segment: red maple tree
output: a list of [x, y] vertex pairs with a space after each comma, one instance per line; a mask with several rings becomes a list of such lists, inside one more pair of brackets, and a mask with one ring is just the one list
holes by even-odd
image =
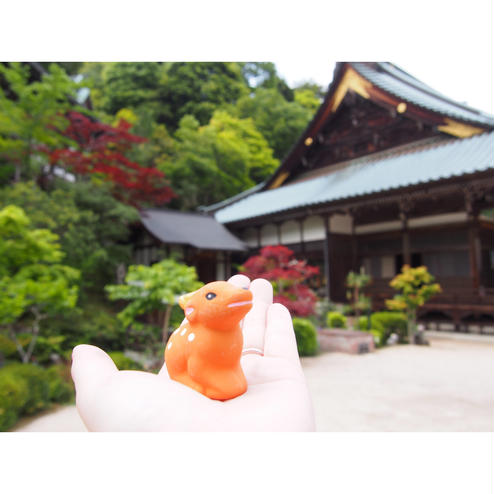
[[125, 153], [131, 150], [133, 145], [146, 141], [146, 139], [129, 132], [131, 124], [121, 119], [116, 127], [108, 125], [94, 120], [78, 112], [72, 111], [65, 114], [70, 123], [64, 131], [64, 135], [74, 144], [66, 148], [51, 150], [47, 152], [51, 166], [60, 166], [77, 175], [96, 174], [112, 184], [115, 197], [123, 201], [138, 206], [150, 203], [156, 205], [168, 202], [175, 194], [169, 186], [164, 174], [160, 170], [150, 167], [144, 167], [126, 157]]
[[305, 283], [309, 278], [319, 273], [318, 267], [308, 265], [306, 261], [296, 259], [293, 251], [283, 246], [267, 246], [261, 249], [259, 255], [251, 257], [240, 267], [240, 271], [251, 279], [262, 278], [269, 280], [273, 284], [274, 294], [274, 302], [284, 304], [293, 316], [305, 317], [314, 313], [317, 296]]

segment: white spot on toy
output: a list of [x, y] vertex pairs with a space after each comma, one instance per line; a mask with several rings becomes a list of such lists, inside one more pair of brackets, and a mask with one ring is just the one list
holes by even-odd
[[195, 339], [195, 335], [196, 334], [193, 333], [189, 334], [188, 339], [189, 341], [193, 341]]

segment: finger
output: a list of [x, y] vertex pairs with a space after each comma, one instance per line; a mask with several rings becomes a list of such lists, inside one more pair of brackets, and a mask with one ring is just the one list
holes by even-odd
[[267, 314], [267, 321], [264, 348], [264, 355], [267, 357], [277, 357], [299, 362], [299, 358], [294, 330], [292, 320], [288, 309], [283, 305], [276, 303], [269, 308]]
[[250, 280], [247, 276], [240, 274], [238, 274], [233, 276], [227, 281], [240, 288], [247, 289], [248, 289], [250, 284]]
[[71, 372], [77, 394], [86, 393], [97, 388], [102, 381], [118, 371], [116, 366], [110, 356], [98, 347], [83, 344], [76, 346], [72, 353], [72, 365]]
[[250, 349], [264, 350], [264, 341], [266, 325], [266, 316], [268, 308], [272, 305], [273, 299], [273, 289], [271, 283], [264, 279], [257, 279], [251, 282], [250, 287], [253, 297], [253, 305], [251, 309], [244, 318], [243, 326], [244, 352], [246, 352]]

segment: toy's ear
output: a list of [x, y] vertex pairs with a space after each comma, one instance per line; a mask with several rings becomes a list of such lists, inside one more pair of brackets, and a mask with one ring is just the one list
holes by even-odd
[[194, 322], [197, 316], [197, 311], [193, 306], [189, 305], [184, 308], [185, 316], [189, 322]]
[[180, 307], [181, 307], [184, 311], [187, 304], [192, 297], [196, 292], [190, 292], [192, 293], [188, 293], [181, 296], [180, 297], [178, 301]]

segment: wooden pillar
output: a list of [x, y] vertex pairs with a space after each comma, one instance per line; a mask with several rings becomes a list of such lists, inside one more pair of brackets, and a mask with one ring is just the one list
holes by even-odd
[[408, 217], [403, 213], [401, 214], [402, 228], [402, 250], [403, 260], [404, 264], [411, 266], [411, 257], [410, 242], [410, 238], [408, 226]]
[[325, 293], [327, 301], [331, 301], [331, 293], [330, 286], [331, 282], [330, 271], [330, 241], [331, 237], [330, 226], [329, 222], [330, 218], [329, 216], [324, 216], [325, 237], [323, 250], [324, 248], [324, 273], [326, 280], [326, 288]]
[[223, 254], [224, 270], [225, 280], [228, 280], [231, 276], [231, 255], [229, 251], [225, 251]]
[[261, 247], [261, 226], [256, 226], [257, 240], [257, 248], [260, 249]]
[[281, 245], [281, 223], [277, 222], [275, 224], [277, 231], [277, 239], [278, 245]]
[[472, 282], [472, 287], [475, 292], [479, 291], [480, 285], [481, 257], [481, 246], [479, 232], [478, 209], [474, 206], [473, 195], [468, 189], [465, 193], [465, 205], [468, 218], [469, 255], [470, 267], [470, 275]]
[[306, 252], [304, 238], [304, 232], [303, 227], [304, 219], [300, 219], [299, 221], [298, 219], [300, 236], [301, 251], [304, 256], [305, 256]]
[[405, 197], [400, 201], [399, 206], [401, 224], [402, 242], [402, 249], [403, 263], [409, 265], [411, 268], [411, 253], [410, 234], [408, 224], [409, 215], [412, 208], [412, 201], [409, 197]]
[[356, 227], [355, 223], [356, 223], [355, 213], [351, 211], [350, 215], [352, 220], [351, 231], [351, 245], [352, 259], [351, 263], [353, 271], [358, 272], [359, 270], [357, 265], [358, 259], [358, 241], [356, 233]]

